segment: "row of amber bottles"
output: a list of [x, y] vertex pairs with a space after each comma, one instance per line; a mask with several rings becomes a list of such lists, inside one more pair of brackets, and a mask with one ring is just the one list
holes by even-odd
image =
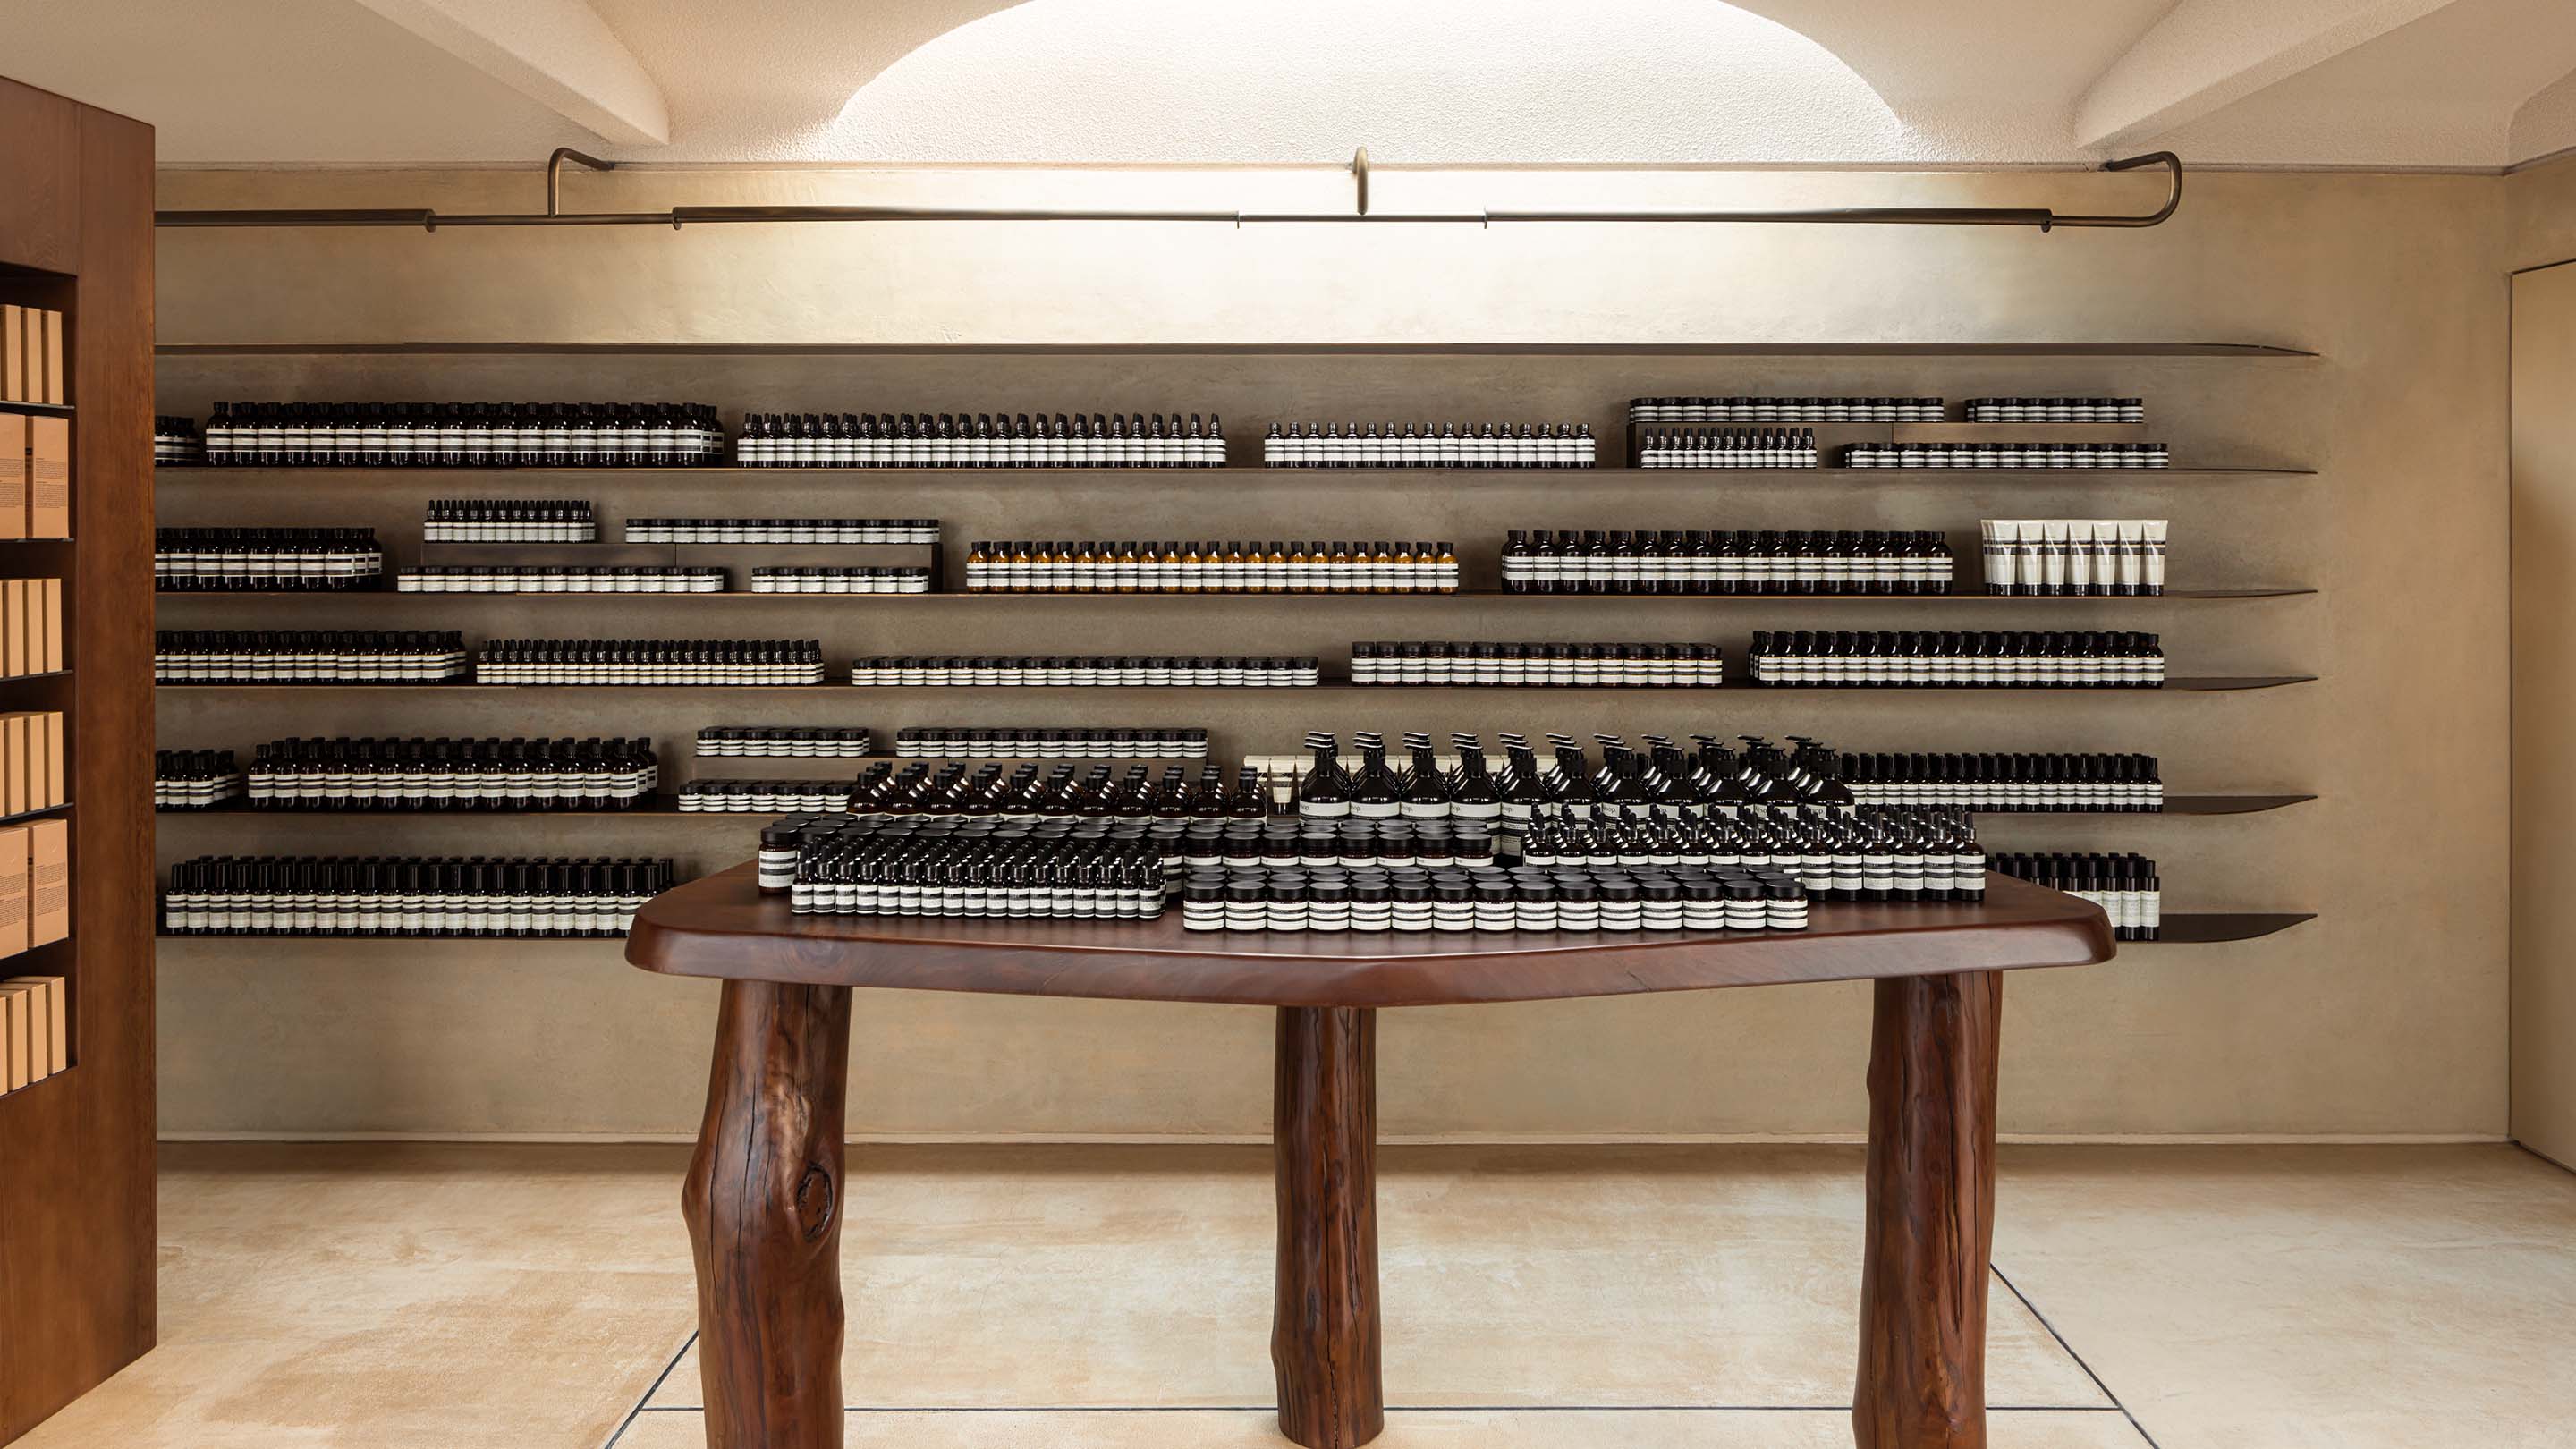
[[1051, 592], [1431, 593], [1457, 591], [1461, 570], [1451, 542], [1267, 542], [972, 542], [965, 562], [968, 591]]
[[1114, 774], [1110, 766], [1022, 765], [1005, 773], [1004, 766], [926, 762], [900, 766], [881, 762], [862, 772], [853, 784], [847, 808], [854, 813], [1166, 818], [1171, 819], [1261, 818], [1269, 810], [1269, 798], [1253, 768], [1239, 768], [1230, 784], [1223, 765], [1200, 766], [1194, 780], [1186, 767], [1170, 766], [1157, 774], [1143, 763]]

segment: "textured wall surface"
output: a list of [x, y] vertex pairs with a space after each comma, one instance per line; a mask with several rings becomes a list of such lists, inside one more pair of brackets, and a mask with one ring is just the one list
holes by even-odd
[[2509, 177], [2515, 263], [2533, 269], [2515, 277], [2512, 325], [2513, 738], [2511, 1131], [2516, 1139], [2562, 1163], [2576, 1163], [2576, 905], [2565, 888], [2576, 845], [2565, 823], [2576, 800], [2576, 755], [2566, 727], [2569, 706], [2576, 701], [2576, 637], [2565, 626], [2571, 607], [2570, 560], [2576, 558], [2576, 418], [2567, 405], [2576, 385], [2576, 165], [2576, 163], [2565, 161]]
[[2576, 156], [2520, 171], [2506, 178], [2509, 268], [2519, 270], [2576, 259]]
[[2576, 840], [2566, 827], [2568, 808], [2576, 803], [2576, 757], [2565, 726], [2576, 697], [2576, 634], [2565, 627], [2572, 601], [2568, 564], [2576, 531], [2576, 421], [2566, 403], [2576, 384], [2576, 264], [2532, 271], [2514, 278], [2512, 465], [2513, 584], [2513, 840], [2511, 1124], [2515, 1138], [2561, 1162], [2576, 1162], [2576, 950], [2576, 899], [2563, 887], [2576, 860]]
[[[2017, 512], [2172, 517], [2176, 584], [2311, 584], [2313, 599], [2103, 606], [2103, 627], [2162, 628], [2181, 672], [2316, 672], [2320, 684], [2229, 696], [1730, 694], [1693, 702], [1593, 695], [1386, 704], [1219, 696], [1153, 707], [1214, 725], [1228, 748], [1277, 748], [1311, 725], [1811, 732], [1853, 748], [2150, 749], [2177, 790], [2315, 790], [2319, 803], [2242, 819], [1993, 820], [2000, 847], [2142, 850], [2165, 861], [2169, 909], [2319, 909], [2324, 919], [2251, 944], [2135, 947], [2107, 969], [2019, 977], [2009, 991], [2004, 1125], [2034, 1133], [2498, 1134], [2505, 1129], [2506, 195], [2497, 178], [2220, 174], [2196, 179], [2179, 220], [2148, 233], [1762, 228], [702, 227], [685, 231], [168, 233], [161, 250], [164, 343], [438, 340], [771, 342], [2236, 340], [2313, 347], [2320, 360], [1598, 357], [1114, 359], [715, 356], [166, 358], [163, 409], [198, 411], [213, 397], [683, 395], [748, 407], [1217, 406], [1238, 433], [1272, 415], [1565, 414], [1605, 424], [1639, 391], [2142, 393], [2183, 459], [2317, 467], [2315, 479], [1648, 481], [1286, 479], [1249, 488], [1037, 478], [935, 487], [829, 480], [723, 507], [662, 484], [590, 489], [606, 512], [795, 511], [805, 503], [948, 518], [951, 536], [1272, 532], [1362, 516], [1489, 550], [1507, 526], [1946, 526]], [[687, 1132], [698, 1113], [713, 993], [629, 971], [602, 945], [163, 943], [163, 1126], [176, 1132]], [[1851, 1132], [1861, 1120], [1866, 993], [1828, 987], [1395, 1014], [1382, 1027], [1383, 1122], [1389, 1134], [1592, 1135]], [[1258, 1012], [918, 995], [861, 1002], [853, 1129], [881, 1133], [1259, 1133], [1266, 1123], [1268, 1021]], [[1464, 600], [1397, 614], [1363, 602], [1106, 602], [1043, 611], [963, 599], [900, 608], [768, 600], [655, 619], [673, 634], [818, 633], [832, 649], [1158, 647], [1185, 617], [1196, 641], [1336, 654], [1353, 637], [1718, 638], [1815, 622], [1822, 610], [1767, 604], [1516, 609]], [[164, 693], [163, 742], [242, 747], [277, 734], [356, 730], [682, 733], [709, 722], [1105, 721], [1139, 712], [1117, 694], [966, 697], [836, 691], [749, 706], [710, 694], [406, 697], [399, 720], [352, 694], [244, 701]], [[1381, 204], [1756, 204], [1867, 201], [2133, 206], [2141, 178], [1476, 173], [1387, 177]], [[805, 173], [581, 176], [575, 206], [874, 198], [1333, 206], [1329, 179], [1289, 174]], [[164, 205], [525, 205], [526, 176], [168, 175]], [[422, 487], [287, 481], [164, 485], [166, 521], [371, 521], [408, 531]], [[413, 850], [666, 850], [707, 865], [744, 854], [739, 826], [641, 822], [437, 826]], [[635, 629], [626, 605], [394, 602], [301, 610], [291, 622], [452, 621], [477, 633]], [[164, 819], [163, 858], [205, 850], [386, 848], [371, 825], [238, 826]], [[1977, 605], [1831, 608], [1834, 626], [1991, 625]], [[273, 605], [166, 607], [176, 623], [289, 622]]]

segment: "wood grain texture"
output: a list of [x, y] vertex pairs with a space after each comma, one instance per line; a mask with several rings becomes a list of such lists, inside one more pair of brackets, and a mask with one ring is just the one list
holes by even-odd
[[701, 1361], [708, 1449], [839, 1449], [843, 1442], [841, 1355], [844, 1324], [839, 1251], [843, 1215], [844, 1129], [851, 993], [843, 988], [728, 982], [723, 989], [706, 1113], [682, 1194], [698, 1281]]
[[741, 866], [681, 885], [645, 905], [625, 950], [631, 964], [669, 974], [884, 988], [1275, 1006], [1380, 1007], [1554, 999], [1754, 985], [2089, 964], [2111, 959], [2108, 924], [2098, 907], [2026, 882], [1990, 875], [1984, 903], [1973, 905], [1817, 905], [1805, 932], [1531, 933], [1191, 933], [1173, 911], [1157, 921], [1128, 923], [795, 915], [782, 896], [761, 896], [749, 866]]
[[149, 1349], [154, 1341], [156, 1256], [153, 923], [149, 773], [153, 738], [150, 668], [152, 343], [154, 298], [153, 131], [139, 123], [0, 80], [0, 263], [57, 274], [0, 273], [0, 295], [65, 311], [73, 420], [72, 543], [13, 553], [0, 572], [64, 579], [66, 673], [12, 685], [8, 707], [65, 710], [73, 903], [72, 938], [0, 963], [0, 975], [60, 975], [69, 979], [73, 1067], [32, 1089], [0, 1099], [0, 1444], [12, 1440]]
[[1374, 1086], [1375, 1011], [1367, 1009], [1286, 1008], [1279, 1010], [1275, 1066], [1274, 1145], [1278, 1216], [1276, 1291], [1272, 1344], [1282, 1434], [1309, 1449], [1352, 1449], [1375, 1438], [1384, 1428], [1374, 1169], [1376, 1126]]
[[7, 204], [0, 207], [0, 265], [60, 273], [81, 272], [82, 221], [79, 125], [83, 107], [54, 94], [0, 78], [0, 180], [5, 180]]
[[1877, 976], [1857, 1433], [1860, 1449], [1984, 1449], [1983, 1353], [1992, 1210], [2000, 959], [2033, 966], [2107, 960], [2113, 951], [2101, 912], [2068, 896], [1997, 876], [1979, 907], [1817, 907], [1816, 929], [1795, 937], [1701, 933], [1635, 946], [1567, 936], [1453, 935], [1380, 943], [1307, 935], [1186, 937], [1177, 922], [1076, 924], [796, 917], [740, 868], [666, 892], [640, 914], [628, 959], [650, 969], [738, 973], [726, 982], [705, 1123], [684, 1199], [696, 1252], [710, 1449], [819, 1449], [840, 1445], [838, 1231], [850, 985], [1279, 1005], [1273, 1124], [1279, 1233], [1272, 1348], [1283, 1433], [1311, 1449], [1353, 1449], [1383, 1431], [1373, 1158], [1375, 1007], [1386, 1004], [1523, 999]]
[[1984, 1449], [1986, 1445], [1984, 1362], [1994, 1196], [1994, 1154], [2002, 976], [1978, 972], [1877, 982], [1869, 1075], [1870, 1120], [1859, 1368], [1853, 1413], [1857, 1449]]

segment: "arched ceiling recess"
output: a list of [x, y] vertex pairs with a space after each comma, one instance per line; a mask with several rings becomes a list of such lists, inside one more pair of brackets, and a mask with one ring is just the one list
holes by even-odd
[[1623, 0], [1613, 7], [1572, 7], [1553, 0], [1312, 0], [1297, 6], [1209, 5], [1203, 0], [1029, 0], [990, 11], [910, 51], [849, 97], [823, 141], [829, 152], [891, 160], [1109, 162], [1313, 162], [1365, 143], [1381, 158], [1407, 163], [1711, 161], [1783, 163], [1917, 159], [1901, 122], [1868, 83], [1825, 47], [1774, 20], [1712, 0]]
[[2493, 168], [2576, 144], [2576, 4], [2566, 0], [1793, 0], [1596, 0], [1421, 0], [1270, 5], [1241, 0], [542, 0], [15, 0], [2, 65], [16, 78], [154, 122], [165, 165], [528, 164], [558, 144], [624, 159], [684, 163], [977, 161], [1326, 163], [1364, 142], [1385, 162], [2066, 163], [2171, 146], [2196, 160], [2267, 164]]

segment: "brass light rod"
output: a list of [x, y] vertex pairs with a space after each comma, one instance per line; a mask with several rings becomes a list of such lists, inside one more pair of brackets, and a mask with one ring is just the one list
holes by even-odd
[[2160, 165], [2168, 169], [2168, 194], [2160, 208], [2142, 214], [2071, 215], [2030, 207], [1855, 207], [1800, 210], [1625, 210], [1489, 209], [1452, 211], [1390, 212], [1369, 210], [1369, 165], [1364, 147], [1354, 156], [1355, 209], [1349, 212], [1257, 212], [1206, 210], [909, 207], [905, 206], [687, 206], [652, 212], [563, 213], [559, 209], [559, 167], [568, 159], [603, 170], [615, 166], [563, 148], [550, 157], [547, 169], [548, 210], [543, 213], [442, 213], [426, 209], [351, 209], [161, 210], [154, 214], [161, 227], [402, 227], [407, 228], [588, 226], [856, 222], [1013, 222], [1017, 221], [1266, 224], [1469, 224], [1481, 226], [1515, 223], [1845, 224], [2032, 227], [2044, 232], [2062, 228], [2139, 228], [2157, 226], [2174, 215], [2180, 201], [2183, 167], [2177, 155], [2163, 151], [2105, 162], [2105, 172]]

